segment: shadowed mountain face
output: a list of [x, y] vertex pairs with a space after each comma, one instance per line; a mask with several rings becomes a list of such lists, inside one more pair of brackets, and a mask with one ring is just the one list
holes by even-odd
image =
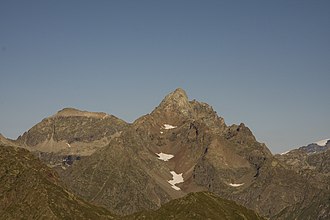
[[[185, 92], [180, 88], [165, 97], [163, 101], [151, 113], [141, 117], [131, 124], [127, 124], [118, 119], [110, 117], [107, 123], [103, 113], [89, 113], [70, 109], [66, 109], [54, 116], [43, 120], [17, 141], [32, 150], [35, 145], [39, 150], [46, 149], [55, 152], [62, 152], [74, 154], [64, 150], [67, 145], [71, 145], [70, 149], [93, 145], [93, 151], [59, 172], [63, 180], [74, 193], [92, 202], [106, 207], [111, 211], [118, 214], [129, 214], [147, 209], [155, 210], [171, 200], [183, 197], [192, 192], [209, 191], [224, 198], [229, 199], [256, 211], [263, 216], [273, 219], [280, 219], [295, 218], [302, 215], [304, 210], [314, 207], [320, 213], [327, 211], [326, 201], [330, 196], [327, 175], [313, 175], [317, 177], [319, 185], [303, 171], [298, 171], [289, 166], [286, 161], [272, 155], [265, 145], [258, 142], [248, 127], [243, 124], [227, 126], [224, 121], [208, 104], [189, 100]], [[326, 215], [317, 216], [314, 212], [305, 211], [304, 215], [306, 219], [315, 217], [321, 219]], [[318, 168], [327, 172], [321, 161]], [[326, 161], [327, 155], [318, 159]]]
[[24, 149], [8, 146], [0, 145], [0, 207], [0, 219], [112, 219], [113, 215], [109, 213], [106, 209], [94, 206], [75, 196], [62, 188], [61, 182], [59, 181], [58, 176], [55, 172], [43, 164], [30, 153]]
[[209, 219], [236, 220], [240, 220], [248, 219], [259, 220], [264, 219], [251, 210], [247, 209], [244, 207], [236, 204], [235, 202], [220, 198], [208, 192], [200, 192], [196, 193], [192, 193], [182, 198], [174, 200], [164, 205], [159, 209], [155, 211], [146, 211], [134, 214], [123, 219], [157, 219], [161, 220], [169, 219], [178, 220]]

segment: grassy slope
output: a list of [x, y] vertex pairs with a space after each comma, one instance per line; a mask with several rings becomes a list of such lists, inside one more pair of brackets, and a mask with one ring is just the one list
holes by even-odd
[[263, 219], [262, 217], [258, 216], [255, 212], [237, 204], [235, 202], [220, 198], [208, 192], [199, 192], [197, 193], [190, 193], [185, 197], [171, 201], [162, 206], [161, 208], [155, 211], [146, 211], [134, 214], [135, 215], [128, 216], [124, 219], [178, 219], [182, 220], [189, 219], [208, 219], [227, 220], [252, 219], [254, 220]]
[[106, 209], [94, 206], [74, 196], [63, 188], [55, 172], [44, 165], [29, 152], [24, 149], [7, 146], [0, 146], [0, 219], [112, 219], [113, 215], [109, 213]]

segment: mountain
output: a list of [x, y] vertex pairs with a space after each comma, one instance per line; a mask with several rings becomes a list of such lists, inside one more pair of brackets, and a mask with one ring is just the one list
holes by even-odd
[[38, 159], [25, 149], [9, 146], [0, 145], [0, 198], [0, 219], [113, 219], [114, 216], [105, 209], [92, 205], [81, 199], [64, 189], [56, 173], [45, 165]]
[[330, 141], [322, 141], [324, 144], [319, 145], [315, 143], [309, 144], [296, 149], [294, 149], [284, 154], [274, 156], [283, 163], [286, 166], [290, 169], [306, 177], [317, 186], [321, 189], [325, 187], [329, 189], [330, 177]]
[[202, 219], [219, 220], [217, 219], [228, 220], [251, 219], [255, 220], [264, 219], [252, 211], [246, 208], [235, 203], [235, 202], [220, 198], [208, 192], [199, 192], [195, 193], [191, 193], [186, 196], [182, 198], [173, 200], [165, 204], [159, 209], [155, 211], [145, 211], [129, 216], [123, 219], [157, 219], [161, 220], [170, 219], [185, 220]]
[[[107, 145], [111, 139], [119, 135], [128, 125], [126, 122], [106, 113], [101, 113], [82, 111], [72, 108], [65, 108], [54, 115], [50, 117], [46, 118], [26, 132], [16, 140], [16, 144], [24, 147], [33, 152], [49, 164], [53, 166], [61, 166], [64, 157], [66, 161], [71, 158], [79, 158], [90, 155], [97, 149]], [[73, 163], [73, 159], [70, 160], [69, 163]]]
[[148, 114], [139, 118], [125, 129], [121, 134], [111, 140], [109, 144], [83, 160], [79, 161], [69, 168], [62, 177], [71, 190], [89, 201], [102, 205], [117, 214], [129, 214], [145, 209], [158, 209], [161, 205], [190, 193], [207, 190], [217, 195], [234, 201], [256, 211], [267, 218], [273, 218], [284, 211], [291, 212], [293, 207], [306, 208], [310, 206], [315, 196], [323, 197], [328, 191], [322, 192], [321, 186], [315, 186], [303, 176], [282, 164], [279, 159], [273, 156], [265, 145], [257, 141], [250, 129], [243, 124], [227, 126], [224, 121], [208, 104], [196, 101], [189, 101], [185, 91], [179, 88], [165, 97], [158, 107]]
[[199, 219], [203, 218], [214, 219], [251, 219], [263, 219], [250, 210], [231, 201], [219, 198], [210, 193], [204, 192], [190, 194], [182, 199], [174, 200], [166, 204], [155, 212], [147, 211], [130, 216], [125, 217], [115, 216], [103, 208], [92, 205], [70, 193], [64, 188], [56, 173], [52, 170], [43, 164], [29, 152], [25, 149], [9, 146], [0, 145], [0, 161], [1, 165], [0, 174], [0, 219], [133, 219]]
[[277, 216], [285, 215], [289, 219], [294, 217], [300, 219], [330, 219], [330, 154], [329, 141], [326, 142], [328, 143], [319, 145], [314, 143], [290, 151], [284, 154], [274, 156], [288, 169], [289, 169], [303, 177], [307, 184], [310, 184], [314, 186], [318, 189], [319, 194], [316, 193], [312, 198], [308, 206], [302, 208], [300, 207], [293, 206], [290, 211], [284, 210]]
[[323, 140], [318, 142], [309, 144], [287, 152], [280, 155], [276, 155], [276, 157], [292, 169], [300, 172], [304, 174], [309, 174], [313, 173], [317, 177], [322, 174], [328, 176], [330, 173], [330, 140], [326, 139], [328, 140]]
[[83, 111], [71, 108], [65, 108], [54, 115], [43, 120], [21, 136], [17, 138], [17, 143], [33, 151], [50, 152], [65, 152], [65, 154], [72, 151], [76, 151], [83, 155], [90, 155], [98, 148], [107, 144], [111, 138], [119, 134], [127, 125], [127, 123], [111, 115], [104, 113], [99, 113]]
[[323, 140], [322, 140], [309, 144], [305, 146], [300, 147], [296, 149], [291, 150], [281, 153], [281, 155], [284, 155], [292, 151], [297, 151], [304, 152], [308, 154], [318, 153], [324, 151], [328, 150], [330, 147], [330, 139], [325, 139]]
[[0, 145], [0, 161], [1, 165], [0, 174], [0, 182], [1, 186], [0, 193], [0, 219], [119, 219], [199, 219], [203, 218], [214, 219], [246, 219], [263, 219], [250, 210], [231, 201], [219, 198], [207, 192], [203, 192], [191, 194], [181, 199], [172, 201], [165, 205], [155, 212], [147, 211], [129, 216], [125, 217], [115, 216], [103, 208], [92, 205], [75, 196], [64, 188], [56, 173], [45, 165], [32, 154], [25, 149], [9, 146]]
[[304, 151], [309, 154], [314, 153], [322, 152], [323, 151], [327, 151], [325, 150], [330, 149], [330, 139], [325, 139], [327, 140], [322, 140], [315, 143], [310, 144], [306, 146], [301, 147], [300, 149]]
[[[195, 185], [191, 179], [193, 166], [197, 161], [200, 155], [204, 153], [205, 147], [196, 143], [201, 140], [202, 136], [195, 138], [197, 126], [193, 124], [191, 118], [192, 109], [183, 90], [177, 90], [166, 97], [160, 105], [152, 113], [142, 117], [137, 120], [117, 138], [113, 139], [109, 145], [96, 152], [88, 158], [73, 165], [64, 178], [71, 189], [75, 192], [89, 200], [105, 206], [114, 212], [121, 214], [127, 214], [145, 209], [154, 209], [159, 208], [162, 204], [171, 200], [185, 195], [187, 191], [201, 190], [205, 188]], [[184, 173], [184, 178], [189, 184], [187, 190], [176, 190], [167, 182], [172, 179], [171, 171], [175, 171], [178, 174], [182, 172], [180, 167], [186, 171], [188, 176]], [[175, 155], [170, 161], [166, 162], [159, 159], [156, 153], [161, 153], [165, 153]], [[181, 144], [181, 140], [187, 142]], [[184, 156], [185, 160], [181, 160]]]
[[[113, 116], [106, 120], [105, 113], [90, 113], [73, 109], [65, 109], [53, 116], [45, 119], [19, 138], [16, 142], [37, 153], [37, 155], [56, 170], [70, 191], [92, 203], [103, 206], [113, 213], [120, 215], [127, 215], [145, 210], [156, 210], [170, 201], [184, 197], [193, 192], [208, 191], [221, 198], [228, 199], [248, 208], [269, 219], [294, 219], [302, 216], [306, 219], [327, 219], [328, 203], [330, 194], [327, 163], [328, 157], [327, 153], [308, 156], [318, 171], [292, 166], [284, 156], [272, 155], [266, 145], [257, 141], [252, 132], [244, 123], [228, 126], [222, 118], [208, 104], [189, 99], [185, 91], [181, 89], [177, 89], [165, 97], [152, 112], [139, 118], [130, 125]], [[58, 158], [59, 166], [54, 165], [54, 157]], [[304, 156], [308, 153], [298, 151]], [[77, 154], [72, 149], [79, 150]]]

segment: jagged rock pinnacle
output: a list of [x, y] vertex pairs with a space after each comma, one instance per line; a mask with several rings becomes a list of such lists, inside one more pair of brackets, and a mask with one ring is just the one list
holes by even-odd
[[153, 115], [157, 115], [156, 118], [163, 118], [163, 120], [167, 120], [168, 124], [172, 120], [172, 123], [180, 121], [184, 118], [181, 117], [191, 117], [193, 113], [193, 110], [191, 104], [188, 99], [188, 97], [186, 93], [183, 89], [179, 88], [176, 89], [176, 90], [168, 94], [162, 101], [159, 105], [151, 114]]
[[160, 106], [165, 107], [167, 106], [185, 108], [189, 108], [190, 106], [187, 94], [186, 93], [183, 89], [179, 88], [177, 88], [177, 89], [166, 96], [161, 103]]

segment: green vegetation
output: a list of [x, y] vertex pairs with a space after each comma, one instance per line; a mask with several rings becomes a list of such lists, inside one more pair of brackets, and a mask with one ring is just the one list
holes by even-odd
[[36, 159], [31, 153], [24, 149], [8, 146], [1, 146], [0, 147], [0, 209], [0, 219], [112, 219], [113, 215], [103, 208], [94, 206], [75, 196], [63, 188], [58, 178], [56, 173]]
[[146, 211], [134, 214], [135, 215], [128, 216], [124, 219], [156, 219], [163, 220], [167, 219], [190, 220], [194, 219], [225, 220], [250, 220], [248, 219], [254, 220], [265, 219], [258, 215], [253, 211], [239, 205], [232, 201], [220, 198], [216, 196], [209, 192], [199, 192], [195, 193], [191, 193], [184, 197], [179, 199], [173, 200], [165, 204], [159, 209], [155, 211]]

